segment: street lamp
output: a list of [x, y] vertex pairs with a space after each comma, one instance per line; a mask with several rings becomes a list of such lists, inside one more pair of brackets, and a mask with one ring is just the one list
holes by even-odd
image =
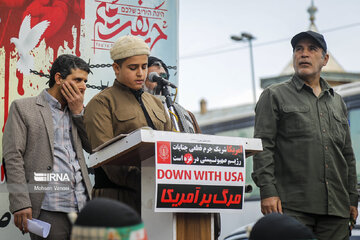
[[256, 86], [254, 74], [254, 66], [253, 59], [252, 44], [252, 40], [256, 39], [255, 38], [254, 36], [249, 33], [243, 32], [242, 32], [240, 36], [232, 35], [231, 38], [232, 40], [237, 41], [248, 41], [249, 45], [250, 57], [252, 79], [253, 95], [253, 99], [255, 105], [256, 103]]

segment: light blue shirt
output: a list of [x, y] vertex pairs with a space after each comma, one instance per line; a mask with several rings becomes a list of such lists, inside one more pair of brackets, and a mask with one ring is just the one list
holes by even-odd
[[61, 104], [45, 90], [42, 91], [49, 104], [52, 114], [54, 130], [54, 156], [53, 173], [60, 179], [49, 181], [48, 188], [52, 190], [45, 190], [45, 196], [41, 208], [45, 210], [70, 213], [68, 212], [79, 212], [83, 207], [87, 201], [86, 190], [82, 176], [79, 163], [73, 145], [71, 121], [70, 115], [71, 114], [67, 106], [61, 111]]

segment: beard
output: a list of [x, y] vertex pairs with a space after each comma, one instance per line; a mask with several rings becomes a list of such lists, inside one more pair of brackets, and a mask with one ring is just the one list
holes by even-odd
[[143, 89], [144, 91], [149, 93], [153, 95], [155, 95], [155, 89], [151, 89], [146, 86], [146, 84], [144, 84]]

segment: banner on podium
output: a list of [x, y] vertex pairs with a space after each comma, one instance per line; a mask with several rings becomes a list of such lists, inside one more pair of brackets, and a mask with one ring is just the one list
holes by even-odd
[[245, 185], [245, 148], [241, 145], [228, 145], [200, 143], [157, 141], [155, 146], [156, 158], [156, 181], [155, 212], [229, 212], [240, 211], [243, 206], [243, 200]]

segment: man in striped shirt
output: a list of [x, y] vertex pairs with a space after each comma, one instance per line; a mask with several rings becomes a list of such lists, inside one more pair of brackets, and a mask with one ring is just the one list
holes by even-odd
[[[71, 224], [66, 214], [72, 212], [79, 212], [89, 198], [91, 186], [83, 153], [83, 148], [89, 152], [91, 151], [83, 125], [83, 102], [88, 74], [90, 70], [88, 64], [76, 56], [65, 54], [59, 56], [55, 61], [50, 71], [49, 89], [45, 89], [36, 97], [17, 99], [11, 105], [3, 137], [3, 155], [7, 172], [7, 185], [9, 190], [10, 210], [14, 215], [14, 223], [23, 233], [28, 231], [27, 219], [37, 218], [51, 224], [50, 235], [45, 239], [70, 239]], [[31, 239], [44, 239], [31, 233]]]

